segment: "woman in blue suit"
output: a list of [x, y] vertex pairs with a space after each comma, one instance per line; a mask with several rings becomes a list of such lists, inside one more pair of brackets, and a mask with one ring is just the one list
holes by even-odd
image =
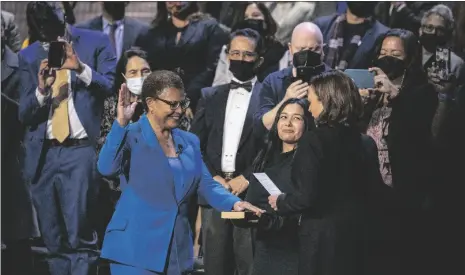
[[125, 162], [129, 162], [128, 183], [121, 196], [113, 216], [106, 230], [101, 256], [111, 261], [111, 273], [115, 275], [122, 274], [138, 275], [143, 274], [156, 274], [175, 275], [186, 274], [192, 270], [193, 258], [192, 235], [188, 219], [188, 210], [189, 200], [200, 194], [215, 208], [220, 211], [240, 211], [249, 210], [259, 214], [264, 212], [231, 194], [218, 183], [213, 180], [202, 160], [198, 139], [192, 134], [176, 129], [182, 116], [189, 105], [189, 100], [185, 98], [183, 83], [179, 76], [169, 71], [155, 71], [145, 79], [142, 89], [142, 99], [146, 106], [147, 114], [142, 116], [137, 122], [128, 125], [137, 103], [130, 103], [126, 88], [120, 91], [117, 109], [117, 118], [99, 155], [98, 170], [105, 176], [122, 174], [121, 168]]

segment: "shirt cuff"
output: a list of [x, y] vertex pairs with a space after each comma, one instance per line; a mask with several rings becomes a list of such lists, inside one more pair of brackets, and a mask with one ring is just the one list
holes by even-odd
[[36, 97], [37, 99], [39, 104], [42, 108], [43, 105], [44, 107], [45, 101], [50, 95], [50, 93], [46, 95], [43, 95], [39, 90], [39, 88], [36, 88], [36, 93], [35, 91]]
[[76, 76], [86, 84], [86, 86], [89, 86], [92, 80], [92, 69], [86, 64], [82, 63], [83, 68], [84, 68], [82, 72], [80, 74], [76, 74]]

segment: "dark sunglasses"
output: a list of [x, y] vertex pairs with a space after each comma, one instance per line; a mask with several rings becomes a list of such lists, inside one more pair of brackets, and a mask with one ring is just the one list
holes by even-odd
[[171, 110], [175, 110], [179, 107], [180, 107], [184, 110], [188, 108], [190, 104], [190, 100], [187, 98], [183, 100], [179, 101], [170, 101], [162, 99], [158, 97], [154, 99], [156, 99], [161, 101], [169, 105]]

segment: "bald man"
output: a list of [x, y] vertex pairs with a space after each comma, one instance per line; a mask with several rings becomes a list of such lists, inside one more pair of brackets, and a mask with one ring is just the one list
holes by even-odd
[[307, 81], [312, 77], [329, 69], [323, 62], [323, 36], [318, 26], [310, 22], [303, 22], [296, 26], [293, 31], [291, 41], [288, 46], [290, 53], [293, 57], [293, 66], [273, 73], [267, 76], [263, 82], [262, 88], [260, 92], [259, 109], [254, 116], [255, 133], [259, 135], [264, 136], [272, 126], [278, 110], [284, 102], [291, 98], [306, 98], [308, 87]]

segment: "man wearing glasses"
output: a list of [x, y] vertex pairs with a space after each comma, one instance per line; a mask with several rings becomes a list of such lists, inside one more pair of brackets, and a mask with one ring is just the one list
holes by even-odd
[[[262, 40], [256, 31], [249, 29], [243, 29], [232, 32], [230, 41], [227, 50], [231, 83], [203, 89], [201, 98], [192, 127], [192, 132], [199, 136], [204, 161], [214, 179], [235, 195], [244, 198], [249, 183], [247, 179], [250, 173], [253, 160], [258, 152], [258, 141], [253, 133], [253, 115], [258, 107], [258, 97], [261, 86], [256, 76], [263, 59], [260, 55], [263, 48]], [[205, 272], [209, 274], [222, 275], [250, 275], [252, 271], [253, 256], [251, 230], [234, 227], [229, 220], [221, 220], [221, 214], [213, 209], [200, 197], [198, 202], [202, 207], [202, 232]]]

